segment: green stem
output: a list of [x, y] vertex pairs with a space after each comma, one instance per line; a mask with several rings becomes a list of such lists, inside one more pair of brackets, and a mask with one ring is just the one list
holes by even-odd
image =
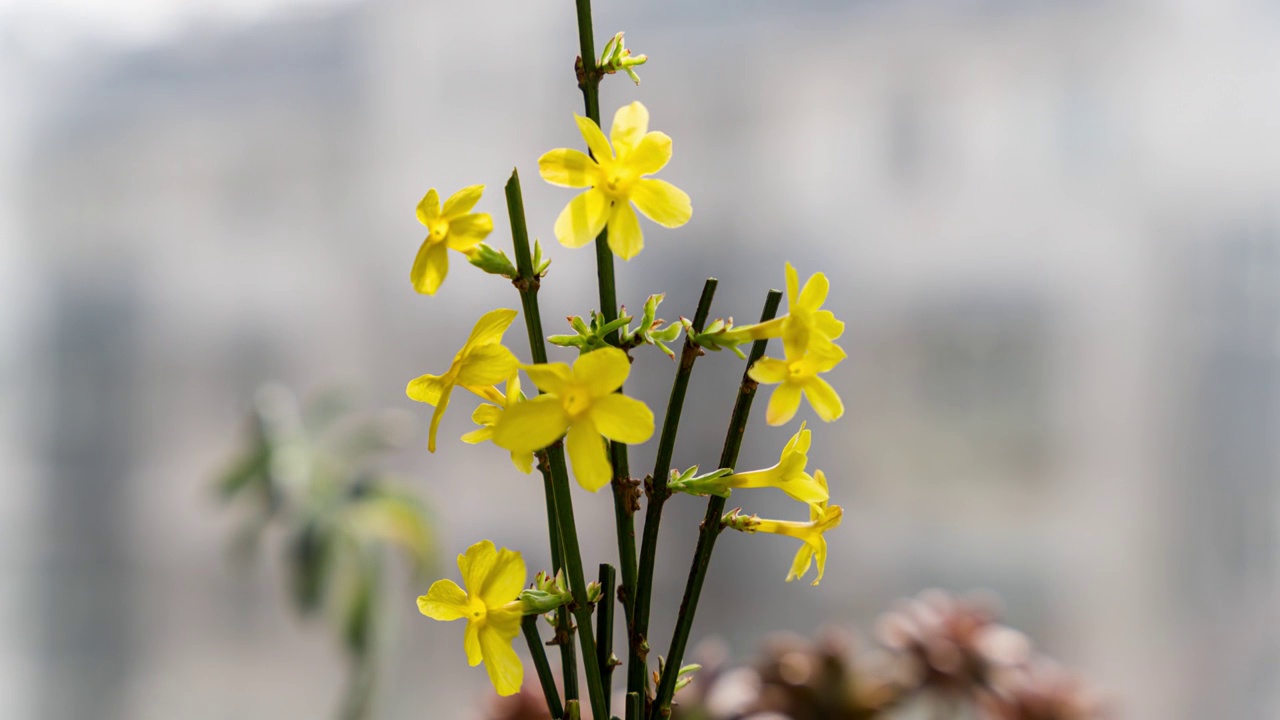
[[[659, 443], [646, 512], [639, 560], [633, 618], [629, 626], [630, 665], [628, 669], [628, 692], [646, 697], [648, 644], [647, 639], [653, 577], [662, 510], [665, 502], [670, 495], [667, 484], [680, 418], [694, 363], [703, 351], [686, 335], [684, 346], [670, 394]], [[700, 332], [705, 325], [718, 281], [712, 277], [705, 282], [692, 325], [695, 332]], [[639, 716], [629, 716], [627, 720], [638, 720]]]
[[614, 566], [600, 563], [598, 579], [602, 593], [597, 606], [596, 621], [597, 654], [596, 661], [600, 668], [604, 693], [606, 714], [611, 712], [612, 677], [616, 659], [613, 654], [614, 609], [616, 589], [616, 572]]
[[[594, 719], [603, 720], [607, 718], [599, 666], [589, 660], [595, 657], [596, 650], [591, 623], [591, 608], [587, 601], [585, 582], [562, 442], [558, 441], [545, 450], [551, 477], [548, 499], [548, 512], [555, 515], [555, 521], [549, 528], [554, 553], [556, 535], [560, 540], [562, 558], [573, 596], [578, 633], [587, 677], [588, 691]], [[531, 348], [531, 353], [536, 362], [546, 362], [546, 351], [537, 299], [539, 280], [534, 273], [530, 251], [518, 173], [514, 171], [505, 188], [519, 277], [513, 282], [520, 291]], [[558, 632], [565, 671], [564, 677], [566, 706], [576, 697], [577, 672], [574, 661], [574, 647], [569, 634], [569, 613], [561, 611], [556, 614], [560, 621]]]
[[546, 656], [542, 640], [537, 627], [537, 623], [540, 615], [525, 615], [522, 621], [522, 629], [546, 700], [547, 706], [552, 718], [563, 718], [563, 709], [552, 672]]
[[[708, 501], [687, 583], [681, 603], [671, 643], [649, 720], [662, 720], [670, 715], [670, 706], [703, 585], [716, 539], [721, 530], [720, 519], [724, 510], [725, 498], [711, 496]], [[735, 466], [749, 417], [750, 409], [758, 384], [744, 372], [718, 467], [731, 469]], [[782, 296], [781, 291], [771, 290], [768, 294], [760, 322], [774, 319]], [[747, 370], [762, 357], [767, 345], [767, 340], [758, 340], [753, 345], [747, 363]]]

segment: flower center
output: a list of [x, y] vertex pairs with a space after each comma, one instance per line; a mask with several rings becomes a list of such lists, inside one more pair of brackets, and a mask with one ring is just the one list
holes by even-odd
[[479, 622], [485, 620], [487, 616], [487, 608], [483, 602], [478, 597], [470, 597], [468, 604], [468, 615], [467, 619], [471, 622]]
[[592, 399], [590, 394], [585, 387], [571, 385], [567, 387], [561, 396], [562, 407], [569, 416], [575, 419], [583, 414], [590, 408]]
[[635, 173], [631, 171], [623, 165], [617, 164], [612, 166], [602, 167], [600, 189], [614, 199], [626, 199], [637, 177]]
[[442, 242], [447, 236], [449, 228], [449, 222], [442, 218], [429, 225], [429, 240], [434, 243]]

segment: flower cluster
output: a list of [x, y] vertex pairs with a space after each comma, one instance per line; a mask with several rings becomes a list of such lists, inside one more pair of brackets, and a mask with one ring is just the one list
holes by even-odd
[[[440, 579], [418, 600], [421, 613], [438, 620], [466, 620], [463, 649], [472, 666], [484, 663], [496, 692], [507, 696], [520, 690], [524, 669], [511, 644], [524, 630], [552, 716], [575, 716], [576, 683], [567, 687], [563, 705], [547, 670], [537, 627], [538, 617], [554, 618], [557, 645], [572, 644], [576, 625], [593, 717], [611, 717], [601, 676], [613, 671], [610, 647], [596, 648], [592, 625], [611, 622], [615, 597], [620, 597], [629, 621], [628, 690], [644, 707], [625, 709], [628, 720], [665, 708], [697, 668], [680, 664], [693, 610], [680, 617], [671, 648], [649, 687], [647, 626], [657, 532], [663, 504], [674, 493], [708, 496], [708, 517], [722, 519], [699, 528], [704, 540], [726, 529], [787, 536], [802, 542], [786, 580], [801, 578], [816, 564], [815, 586], [824, 576], [828, 554], [826, 533], [840, 525], [843, 509], [832, 503], [825, 473], [807, 470], [813, 433], [803, 422], [772, 467], [741, 472], [734, 469], [756, 383], [776, 384], [766, 413], [769, 425], [789, 423], [806, 397], [820, 420], [831, 422], [844, 413], [838, 394], [821, 376], [846, 357], [835, 343], [844, 327], [824, 305], [828, 292], [827, 278], [818, 272], [800, 290], [795, 268], [786, 264], [787, 314], [773, 319], [781, 294], [772, 290], [764, 321], [741, 327], [720, 319], [703, 328], [717, 281], [709, 279], [694, 319], [666, 324], [655, 315], [664, 293], [650, 294], [635, 330], [613, 288], [613, 256], [629, 261], [645, 248], [640, 215], [667, 229], [683, 226], [693, 217], [689, 195], [655, 176], [672, 159], [672, 139], [650, 128], [649, 111], [637, 101], [617, 109], [607, 138], [588, 100], [588, 117], [574, 116], [587, 149], [557, 148], [541, 155], [538, 173], [550, 184], [583, 190], [561, 210], [551, 230], [561, 245], [571, 248], [596, 245], [601, 308], [569, 319], [575, 335], [543, 337], [537, 297], [549, 262], [530, 249], [517, 175], [505, 186], [514, 244], [514, 260], [483, 242], [493, 228], [491, 216], [473, 212], [484, 186], [467, 186], [442, 204], [433, 188], [418, 206], [418, 219], [429, 231], [410, 274], [416, 291], [437, 294], [447, 274], [449, 249], [463, 253], [474, 267], [510, 279], [520, 294], [533, 362], [523, 363], [502, 339], [519, 312], [502, 307], [483, 314], [443, 374], [423, 374], [407, 384], [407, 397], [434, 406], [427, 445], [432, 453], [454, 390], [462, 389], [481, 399], [471, 416], [477, 427], [461, 437], [469, 444], [490, 443], [508, 453], [516, 468], [527, 474], [537, 465], [545, 479], [553, 568], [526, 590], [527, 573], [520, 554], [483, 539], [457, 558], [464, 586]], [[719, 468], [708, 474], [670, 473], [676, 431], [694, 361], [705, 351], [749, 345], [752, 349]], [[686, 332], [659, 446], [642, 547], [637, 551], [633, 515], [641, 506], [640, 481], [630, 478], [628, 446], [644, 444], [655, 435], [655, 415], [646, 403], [622, 391], [631, 373], [631, 354], [650, 344], [675, 359], [674, 342]], [[570, 469], [579, 486], [591, 494], [612, 483], [622, 587], [613, 593], [613, 571], [586, 585], [568, 481]], [[722, 508], [733, 490], [778, 489], [805, 507], [808, 520], [763, 519]], [[585, 94], [605, 75], [634, 68], [646, 59], [623, 48], [621, 32], [612, 38], [599, 63], [578, 61]], [[571, 364], [547, 358], [547, 342], [578, 351]], [[710, 554], [695, 557], [690, 586], [698, 591]], [[784, 360], [763, 356], [769, 339], [782, 339]], [[567, 676], [577, 659], [568, 648], [561, 654]]]

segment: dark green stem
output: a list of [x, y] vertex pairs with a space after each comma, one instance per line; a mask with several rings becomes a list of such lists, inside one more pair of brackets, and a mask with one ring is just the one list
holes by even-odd
[[[583, 659], [593, 659], [596, 653], [590, 606], [587, 601], [585, 581], [562, 442], [558, 441], [545, 450], [551, 476], [550, 491], [548, 498], [549, 516], [554, 511], [555, 523], [549, 528], [554, 552], [556, 535], [560, 538], [563, 566], [570, 584]], [[518, 174], [514, 171], [505, 188], [519, 277], [513, 281], [521, 295], [533, 359], [537, 362], [546, 362], [545, 340], [542, 335], [540, 313], [536, 295], [539, 285], [532, 263]], [[568, 635], [569, 613], [561, 611], [556, 614], [561, 621], [558, 633], [566, 671], [564, 679], [566, 706], [573, 698], [569, 690], [576, 684], [576, 670], [567, 671], [574, 651], [572, 640]], [[593, 716], [597, 720], [607, 720], [599, 666], [588, 660], [584, 664]]]
[[[629, 645], [631, 656], [628, 672], [627, 692], [646, 697], [648, 643], [647, 638], [652, 591], [652, 582], [662, 510], [669, 493], [667, 484], [680, 418], [694, 363], [703, 352], [687, 335], [669, 398], [659, 443], [646, 512], [639, 561], [632, 621], [629, 625]], [[705, 325], [718, 281], [712, 277], [705, 282], [692, 324], [694, 332], [700, 332]], [[627, 720], [638, 720], [639, 716], [629, 716]]]
[[546, 701], [548, 709], [552, 718], [563, 718], [563, 709], [552, 672], [546, 656], [542, 640], [537, 625], [540, 615], [525, 615], [522, 622], [522, 628]]
[[601, 594], [596, 613], [597, 662], [600, 668], [605, 699], [606, 714], [611, 712], [612, 677], [616, 659], [613, 654], [614, 607], [616, 600], [616, 572], [614, 566], [600, 563], [598, 579], [601, 587]]
[[[726, 500], [713, 495], [708, 501], [687, 583], [681, 603], [671, 643], [649, 720], [662, 720], [670, 715], [670, 706], [703, 585], [716, 539], [721, 531], [720, 521]], [[750, 410], [758, 384], [744, 371], [718, 467], [731, 469], [735, 466], [749, 417]], [[760, 322], [765, 322], [774, 318], [782, 296], [781, 291], [771, 290], [768, 294]], [[767, 340], [758, 340], [753, 344], [747, 363], [747, 370], [762, 357], [767, 345]]]

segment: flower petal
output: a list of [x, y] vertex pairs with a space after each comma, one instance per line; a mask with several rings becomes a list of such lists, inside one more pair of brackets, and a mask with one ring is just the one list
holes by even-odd
[[813, 314], [813, 326], [816, 331], [825, 337], [831, 340], [837, 339], [843, 334], [845, 327], [845, 323], [836, 319], [832, 311], [822, 310]]
[[479, 665], [483, 659], [483, 652], [479, 640], [480, 623], [468, 622], [466, 628], [464, 635], [464, 648], [467, 655], [469, 665], [473, 667]]
[[806, 283], [795, 303], [805, 309], [812, 311], [818, 311], [826, 300], [829, 290], [829, 281], [823, 272], [817, 272], [812, 275]]
[[469, 212], [480, 199], [485, 186], [481, 184], [464, 187], [456, 192], [446, 200], [439, 214], [450, 220], [452, 229], [452, 221]]
[[521, 366], [535, 386], [544, 392], [551, 393], [560, 393], [568, 382], [572, 381], [574, 376], [573, 372], [567, 364], [560, 362], [547, 363]]
[[463, 584], [469, 597], [476, 597], [483, 587], [493, 568], [498, 558], [498, 550], [492, 541], [486, 539], [475, 543], [468, 548], [466, 552], [457, 556], [457, 561], [463, 580]]
[[413, 400], [433, 405], [437, 405], [447, 383], [444, 376], [425, 374], [409, 382], [406, 388], [406, 395]]
[[431, 224], [440, 217], [440, 204], [438, 192], [435, 188], [431, 188], [419, 203], [416, 209], [416, 214], [419, 221], [425, 226]]
[[610, 137], [620, 159], [633, 148], [648, 133], [649, 113], [643, 104], [637, 101], [633, 102], [620, 108], [616, 111], [611, 129]]
[[520, 691], [523, 680], [523, 669], [521, 661], [512, 646], [513, 636], [504, 638], [499, 626], [489, 622], [479, 630], [479, 643], [488, 675], [496, 691], [499, 696], [510, 696]]
[[772, 384], [785, 382], [789, 375], [788, 364], [785, 360], [768, 357], [763, 357], [751, 366], [748, 372], [749, 376], [758, 383]]
[[493, 228], [492, 218], [488, 213], [464, 214], [451, 221], [445, 241], [448, 247], [456, 251], [465, 252], [481, 242], [490, 234]]
[[[478, 444], [486, 441], [492, 439], [493, 435], [493, 427], [486, 425], [465, 434], [460, 438], [464, 443], [473, 444]], [[482, 405], [481, 407], [487, 407]]]
[[663, 132], [650, 132], [645, 135], [622, 159], [630, 170], [639, 175], [649, 175], [659, 172], [670, 160], [672, 156], [672, 139]]
[[804, 383], [803, 392], [810, 404], [821, 419], [826, 422], [831, 422], [841, 417], [844, 412], [843, 404], [839, 396], [831, 385], [823, 379], [815, 376]]
[[599, 398], [614, 392], [624, 384], [630, 372], [630, 361], [626, 353], [615, 347], [607, 347], [582, 355], [574, 362], [572, 371], [574, 380], [586, 386], [592, 398]]
[[784, 424], [793, 418], [799, 407], [801, 399], [801, 390], [799, 386], [783, 381], [772, 393], [766, 413], [767, 425], [776, 426]]
[[431, 453], [435, 453], [437, 435], [443, 415], [448, 405], [450, 396], [454, 385], [450, 383], [445, 385], [437, 403], [430, 422], [428, 449]]
[[621, 202], [614, 204], [607, 223], [608, 231], [608, 243], [612, 251], [624, 260], [629, 260], [636, 256], [643, 248], [643, 235], [636, 215], [629, 203]]
[[654, 432], [654, 417], [652, 411], [641, 401], [616, 392], [594, 400], [590, 411], [592, 420], [601, 434], [609, 439], [626, 444], [637, 444], [645, 442], [651, 438]]
[[590, 419], [584, 418], [576, 422], [570, 427], [566, 440], [566, 447], [574, 474], [579, 484], [589, 492], [595, 492], [611, 481], [612, 468], [608, 459], [604, 440]]
[[462, 353], [466, 352], [471, 348], [492, 343], [500, 342], [505, 332], [517, 316], [517, 311], [509, 308], [499, 308], [485, 313], [476, 322], [463, 347]]
[[424, 241], [420, 248], [413, 265], [410, 278], [417, 292], [428, 295], [434, 295], [442, 283], [447, 273], [448, 267], [447, 249], [445, 243], [432, 243]]
[[597, 124], [592, 119], [575, 115], [575, 120], [584, 139], [593, 156], [598, 160], [613, 159], [614, 155], [605, 136]]
[[670, 228], [678, 227], [688, 222], [692, 214], [691, 202], [689, 196], [677, 187], [665, 181], [653, 178], [641, 178], [634, 183], [629, 194], [630, 199], [645, 216], [662, 226]]
[[799, 292], [798, 273], [788, 260], [785, 264], [785, 276], [787, 296], [789, 305], [794, 305], [797, 300]]
[[786, 579], [787, 582], [791, 582], [804, 576], [808, 571], [812, 564], [814, 554], [814, 550], [809, 544], [804, 543], [797, 552], [794, 559]]
[[466, 617], [468, 612], [468, 598], [466, 592], [451, 580], [441, 579], [433, 583], [426, 594], [418, 597], [417, 602], [420, 612], [424, 615], [433, 619], [443, 621], [450, 621]]
[[512, 352], [502, 344], [492, 343], [473, 348], [464, 357], [458, 366], [457, 383], [469, 386], [492, 386], [509, 378], [518, 370], [519, 362]]
[[599, 190], [591, 189], [572, 199], [557, 218], [554, 229], [557, 240], [564, 246], [574, 248], [581, 247], [593, 242], [606, 225], [611, 204], [607, 196]]
[[496, 608], [516, 600], [526, 582], [526, 566], [519, 552], [505, 548], [498, 549], [497, 557], [482, 587], [476, 592], [487, 608]]
[[533, 469], [533, 464], [534, 456], [532, 452], [511, 452], [511, 458], [514, 466], [520, 471], [525, 474], [530, 474]]
[[561, 148], [548, 151], [539, 158], [539, 171], [543, 180], [551, 184], [566, 187], [579, 188], [592, 186], [599, 173], [599, 165], [586, 154], [576, 149]]
[[515, 405], [504, 412], [502, 418], [494, 427], [493, 443], [512, 452], [533, 452], [549, 446], [563, 435], [569, 424], [569, 419], [558, 398], [552, 395], [544, 395]]

